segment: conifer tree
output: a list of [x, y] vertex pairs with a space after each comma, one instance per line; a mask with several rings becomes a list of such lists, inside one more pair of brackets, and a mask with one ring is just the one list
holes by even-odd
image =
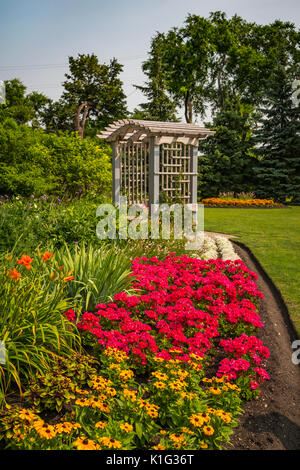
[[142, 91], [142, 93], [146, 96], [148, 101], [139, 105], [139, 108], [135, 109], [132, 115], [133, 118], [162, 121], [177, 121], [176, 112], [176, 105], [167, 94], [166, 87], [166, 78], [165, 67], [163, 63], [163, 53], [164, 49], [163, 42], [163, 34], [158, 33], [153, 39], [151, 44], [150, 57], [143, 65], [143, 71], [148, 78], [148, 80], [144, 86], [135, 85], [136, 88]]
[[298, 103], [293, 102], [295, 72], [289, 70], [285, 64], [278, 64], [276, 69], [265, 82], [261, 111], [261, 116], [258, 122], [258, 128], [255, 132], [255, 139], [257, 143], [256, 153], [260, 161], [258, 166], [254, 168], [257, 181], [256, 197], [272, 198], [276, 201], [298, 203], [300, 202], [300, 108]]

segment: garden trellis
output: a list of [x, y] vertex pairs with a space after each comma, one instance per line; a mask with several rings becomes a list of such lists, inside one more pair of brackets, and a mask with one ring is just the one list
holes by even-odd
[[112, 150], [113, 182], [113, 202], [119, 206], [120, 196], [126, 196], [128, 204], [158, 204], [164, 202], [197, 203], [197, 195], [198, 151], [199, 140], [215, 133], [199, 125], [181, 123], [128, 119], [117, 121], [106, 128], [98, 137], [105, 140], [111, 144]]

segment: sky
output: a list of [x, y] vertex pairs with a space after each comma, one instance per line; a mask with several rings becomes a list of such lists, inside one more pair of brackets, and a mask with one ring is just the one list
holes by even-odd
[[138, 104], [145, 101], [144, 95], [134, 88], [133, 84], [142, 85], [145, 80], [141, 67], [150, 48], [151, 39], [157, 31], [164, 32], [175, 26], [180, 27], [189, 13], [207, 17], [210, 12], [219, 10], [226, 12], [228, 17], [237, 14], [249, 21], [254, 21], [259, 24], [268, 24], [276, 19], [293, 22], [299, 29], [300, 23], [300, 0], [131, 0], [0, 0], [0, 80], [19, 78], [26, 85], [28, 93], [35, 90], [43, 93], [55, 100], [60, 97], [65, 74], [68, 70], [68, 57], [81, 54], [95, 53], [101, 63], [108, 62], [115, 56], [124, 67], [121, 77], [127, 99], [128, 108], [131, 112]]

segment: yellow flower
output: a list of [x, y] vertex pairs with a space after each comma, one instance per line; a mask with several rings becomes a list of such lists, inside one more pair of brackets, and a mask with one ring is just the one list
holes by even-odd
[[211, 387], [209, 388], [209, 392], [215, 395], [219, 395], [221, 394], [221, 390], [219, 388]]
[[128, 433], [129, 431], [130, 433], [133, 429], [133, 426], [131, 424], [127, 423], [122, 424], [121, 422], [120, 427], [121, 429]]
[[206, 425], [208, 426], [204, 426], [203, 429], [204, 434], [208, 435], [209, 436], [213, 434], [214, 434], [214, 428], [212, 426]]
[[91, 404], [91, 400], [90, 399], [80, 398], [75, 400], [75, 405], [84, 406], [89, 406]]
[[172, 441], [176, 443], [176, 442], [178, 443], [182, 443], [184, 440], [184, 436], [180, 434], [172, 434], [169, 436]]
[[205, 423], [210, 421], [210, 417], [209, 416], [207, 413], [204, 412], [199, 415], [200, 416], [201, 416]]
[[222, 416], [221, 417], [224, 422], [228, 424], [231, 422], [231, 416], [228, 412], [228, 414], [225, 414]]
[[124, 397], [130, 400], [132, 401], [130, 402], [135, 402], [136, 400], [136, 396], [137, 392], [132, 390], [126, 389], [123, 390]]
[[190, 358], [200, 361], [202, 361], [204, 358], [198, 355], [199, 354], [191, 353], [190, 356]]
[[131, 379], [134, 375], [134, 373], [130, 370], [124, 370], [120, 372], [119, 377], [120, 379], [125, 381]]
[[78, 438], [73, 444], [75, 447], [76, 445], [77, 450], [97, 450], [101, 449], [99, 445], [98, 445], [92, 440], [82, 437], [80, 438]]
[[202, 416], [200, 415], [193, 414], [190, 418], [190, 422], [196, 427], [201, 427], [204, 423], [205, 422]]
[[121, 371], [121, 368], [119, 364], [112, 363], [111, 365], [110, 363], [109, 369], [113, 370], [116, 369], [117, 371]]
[[107, 426], [107, 422], [101, 421], [100, 421], [96, 423], [95, 426], [97, 428], [103, 429]]
[[106, 413], [110, 413], [110, 407], [106, 404], [105, 403], [101, 403], [99, 406], [100, 410]]
[[164, 373], [158, 372], [152, 372], [152, 375], [158, 379], [158, 380], [163, 381], [167, 380], [168, 379], [168, 375]]
[[181, 428], [183, 433], [188, 434], [194, 434], [194, 432], [190, 430], [188, 429], [190, 428], [184, 427]]
[[176, 381], [172, 382], [170, 384], [170, 389], [175, 390], [180, 390], [184, 387], [183, 386], [180, 382]]
[[56, 431], [54, 426], [48, 424], [41, 421], [42, 422], [34, 423], [33, 428], [34, 426], [34, 428], [41, 438], [51, 439], [56, 436]]
[[223, 377], [219, 378], [218, 377], [214, 377], [214, 381], [218, 383], [220, 383], [224, 382], [224, 378]]
[[55, 425], [55, 429], [56, 433], [60, 434], [61, 433], [67, 433], [67, 434], [71, 432], [74, 427], [72, 423], [68, 422], [63, 422]]
[[19, 413], [19, 418], [23, 419], [21, 420], [26, 420], [30, 422], [31, 422], [35, 419], [35, 415], [30, 411], [26, 409], [21, 409]]
[[87, 395], [89, 392], [87, 390], [83, 390], [78, 388], [76, 388], [76, 393], [83, 394], [83, 395]]
[[166, 449], [164, 445], [159, 444], [155, 446], [153, 446], [154, 451], [155, 450], [165, 450]]
[[146, 401], [140, 398], [138, 400], [139, 408], [140, 408], [144, 407], [147, 403]]
[[160, 357], [155, 357], [154, 360], [155, 362], [160, 363], [164, 362], [164, 359]]
[[160, 381], [159, 382], [155, 382], [154, 385], [156, 388], [161, 389], [165, 388], [166, 386], [166, 384], [164, 382]]
[[121, 442], [115, 439], [107, 437], [103, 437], [99, 439], [100, 442], [107, 447], [112, 448], [120, 448], [122, 447]]
[[106, 393], [113, 397], [114, 396], [115, 396], [117, 392], [116, 391], [113, 387], [106, 387], [105, 390]]
[[208, 448], [208, 444], [203, 441], [200, 442], [200, 446], [203, 450], [204, 449]]
[[145, 405], [148, 415], [152, 418], [156, 418], [158, 415], [158, 411], [159, 407], [155, 405], [146, 403], [148, 404]]

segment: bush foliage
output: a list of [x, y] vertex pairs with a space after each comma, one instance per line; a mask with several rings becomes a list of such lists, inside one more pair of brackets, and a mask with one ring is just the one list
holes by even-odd
[[111, 177], [111, 163], [108, 146], [99, 146], [94, 140], [87, 138], [82, 141], [78, 136], [72, 133], [57, 134], [46, 134], [42, 129], [33, 129], [25, 125], [18, 125], [13, 119], [7, 119], [0, 123], [0, 194], [29, 196], [33, 194], [37, 196], [50, 193], [58, 195], [67, 194], [73, 195], [77, 193], [84, 194], [106, 193], [110, 191]]

